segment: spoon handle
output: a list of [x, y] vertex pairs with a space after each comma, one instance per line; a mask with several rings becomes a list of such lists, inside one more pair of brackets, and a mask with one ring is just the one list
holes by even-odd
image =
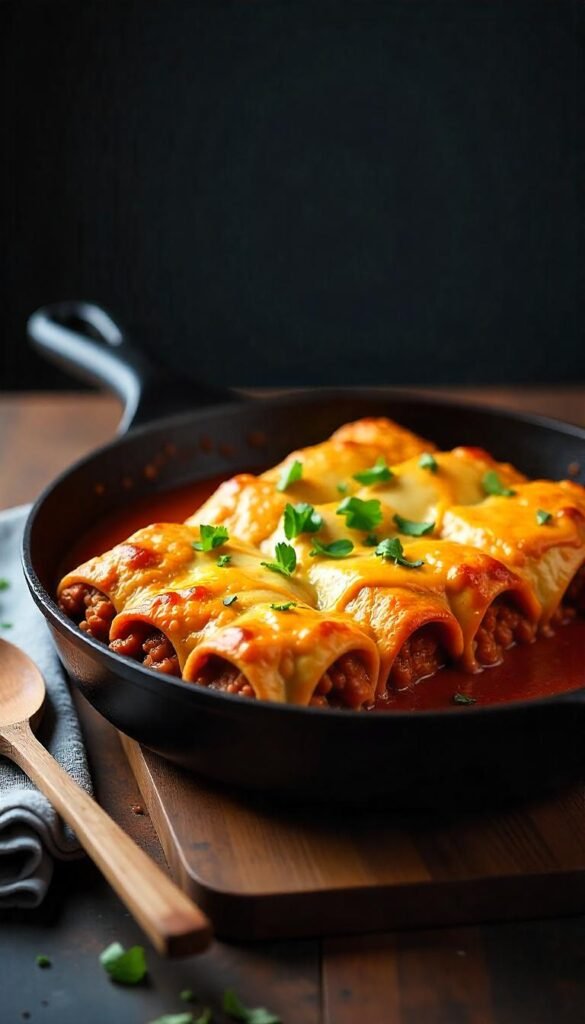
[[203, 913], [60, 766], [35, 737], [28, 722], [21, 722], [1, 729], [1, 752], [17, 763], [47, 797], [60, 814], [75, 831], [77, 838], [160, 953], [169, 956], [182, 956], [202, 951], [209, 945], [211, 938], [210, 922]]

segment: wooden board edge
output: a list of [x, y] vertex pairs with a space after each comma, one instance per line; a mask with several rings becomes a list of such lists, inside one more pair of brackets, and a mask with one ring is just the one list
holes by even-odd
[[121, 742], [150, 814], [172, 873], [178, 883], [211, 918], [217, 937], [235, 940], [279, 939], [351, 934], [443, 926], [461, 926], [500, 921], [575, 915], [585, 912], [585, 872], [577, 871], [443, 882], [434, 885], [431, 894], [428, 883], [411, 883], [403, 886], [355, 887], [325, 891], [305, 891], [294, 893], [242, 894], [219, 891], [195, 876], [183, 856], [170, 820], [156, 790], [138, 743], [120, 733]]

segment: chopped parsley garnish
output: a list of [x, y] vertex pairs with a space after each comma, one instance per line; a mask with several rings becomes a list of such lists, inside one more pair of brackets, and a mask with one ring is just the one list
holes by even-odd
[[226, 567], [231, 563], [232, 556], [227, 554], [223, 554], [218, 557], [216, 565], [219, 567]]
[[289, 540], [298, 536], [303, 533], [313, 533], [319, 530], [323, 524], [322, 516], [316, 511], [312, 505], [305, 503], [299, 503], [294, 505], [287, 504], [284, 513], [284, 529], [285, 535]]
[[378, 545], [379, 539], [377, 535], [373, 533], [370, 533], [364, 538], [363, 543], [365, 546], [374, 547]]
[[9, 581], [5, 578], [0, 578], [0, 591], [2, 591], [8, 589], [10, 585]]
[[220, 526], [201, 524], [199, 528], [200, 530], [200, 541], [193, 541], [193, 548], [198, 551], [209, 552], [221, 546], [229, 540], [229, 534], [226, 526]]
[[210, 1007], [205, 1007], [200, 1014], [196, 1017], [190, 1012], [183, 1012], [176, 1014], [164, 1014], [154, 1020], [149, 1022], [149, 1024], [211, 1024], [212, 1018], [212, 1011]]
[[238, 598], [236, 594], [227, 597], [223, 599], [223, 602], [224, 606], [229, 607], [234, 604], [237, 600]]
[[273, 603], [270, 604], [270, 608], [276, 611], [283, 612], [287, 612], [298, 605], [295, 601], [290, 601], [281, 604]]
[[435, 522], [414, 521], [404, 518], [398, 514], [395, 514], [393, 519], [400, 532], [408, 536], [419, 537], [431, 532], [435, 526]]
[[314, 546], [310, 552], [310, 556], [314, 557], [318, 555], [331, 558], [346, 558], [353, 550], [354, 546], [351, 540], [347, 539], [340, 539], [327, 544], [323, 544], [316, 539], [313, 542]]
[[538, 509], [536, 513], [536, 520], [539, 525], [545, 525], [551, 522], [553, 515], [549, 512], [542, 509]]
[[418, 463], [420, 468], [426, 469], [430, 472], [435, 473], [438, 471], [439, 466], [436, 460], [432, 454], [428, 453], [423, 453], [420, 457]]
[[202, 1012], [198, 1017], [194, 1019], [193, 1024], [211, 1024], [212, 1018], [212, 1011], [210, 1007], [205, 1007]]
[[337, 483], [336, 488], [338, 492], [339, 493], [343, 495], [347, 494], [348, 488], [348, 483], [342, 481]]
[[9, 629], [13, 627], [13, 623], [9, 622], [4, 622], [0, 623], [0, 628], [5, 629]]
[[469, 705], [477, 703], [477, 698], [462, 693], [455, 693], [453, 696], [453, 703], [461, 705]]
[[515, 495], [516, 491], [504, 485], [498, 474], [495, 470], [489, 470], [484, 475], [482, 479], [482, 484], [485, 494], [492, 496], [497, 496], [510, 497]]
[[391, 560], [397, 565], [412, 569], [421, 567], [424, 563], [422, 560], [411, 561], [404, 557], [404, 550], [401, 541], [396, 537], [394, 538], [386, 538], [378, 545], [375, 551], [375, 555], [386, 560]]
[[336, 511], [336, 515], [342, 515], [346, 517], [346, 524], [348, 528], [359, 530], [370, 531], [375, 527], [381, 523], [383, 518], [380, 501], [376, 499], [364, 500], [354, 497], [346, 497]]
[[286, 576], [291, 576], [296, 567], [296, 553], [294, 548], [290, 545], [284, 542], [276, 543], [275, 552], [275, 562], [268, 562], [262, 561], [260, 564], [271, 571], [279, 573]]
[[393, 478], [394, 475], [392, 471], [387, 465], [386, 461], [383, 456], [380, 456], [372, 467], [353, 474], [353, 479], [365, 485], [373, 485], [388, 481]]
[[36, 964], [41, 968], [47, 968], [52, 966], [52, 961], [48, 956], [44, 955], [36, 955]]
[[225, 990], [223, 998], [223, 1009], [225, 1013], [233, 1019], [249, 1024], [281, 1024], [281, 1018], [277, 1015], [262, 1007], [254, 1008], [251, 1009], [244, 1006], [238, 996], [231, 990]]
[[280, 478], [276, 486], [276, 490], [283, 492], [287, 490], [289, 486], [298, 481], [302, 478], [303, 468], [303, 463], [295, 459], [293, 462], [283, 468]]
[[180, 994], [180, 999], [184, 1002], [195, 1002], [196, 998], [194, 992], [190, 989], [183, 989]]
[[114, 942], [99, 955], [100, 962], [112, 979], [117, 982], [131, 985], [136, 984], [143, 979], [147, 971], [145, 952], [143, 946], [134, 946], [125, 951], [120, 943]]

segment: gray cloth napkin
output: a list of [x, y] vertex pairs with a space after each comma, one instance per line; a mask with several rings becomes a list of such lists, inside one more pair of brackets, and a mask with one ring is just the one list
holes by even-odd
[[[51, 641], [44, 619], [30, 598], [21, 567], [21, 542], [28, 506], [0, 512], [0, 579], [6, 579], [10, 586], [0, 591], [0, 636], [22, 648], [34, 659], [44, 677], [47, 689], [46, 705], [38, 737], [55, 758], [86, 791], [91, 792], [91, 784], [81, 731], [64, 672]], [[79, 855], [80, 848], [71, 830], [65, 826], [50, 803], [15, 765], [0, 756], [0, 907], [35, 907], [43, 900], [53, 874], [53, 858], [68, 859]]]

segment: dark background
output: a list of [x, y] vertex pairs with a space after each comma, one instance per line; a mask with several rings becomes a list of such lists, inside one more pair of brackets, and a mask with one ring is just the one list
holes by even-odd
[[234, 384], [495, 382], [581, 380], [585, 377], [584, 203], [585, 173], [585, 4], [563, 0], [351, 2], [252, 0], [0, 3], [4, 71], [2, 252], [5, 259], [1, 387], [61, 386], [66, 378], [31, 354], [24, 340], [25, 317], [39, 304], [68, 297], [87, 298], [109, 305], [147, 346], [192, 376]]

